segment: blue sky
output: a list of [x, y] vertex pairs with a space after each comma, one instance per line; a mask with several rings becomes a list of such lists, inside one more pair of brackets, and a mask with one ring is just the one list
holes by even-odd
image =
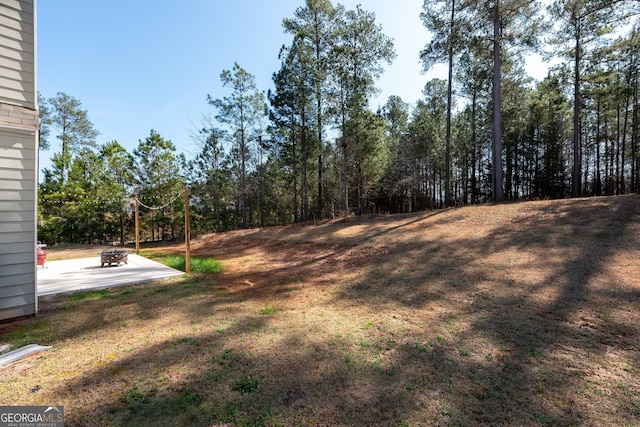
[[[38, 89], [45, 98], [53, 97], [58, 92], [64, 92], [80, 101], [100, 135], [97, 142], [118, 141], [130, 151], [154, 129], [172, 142], [189, 157], [198, 151], [190, 136], [191, 131], [200, 123], [203, 114], [212, 111], [206, 102], [207, 93], [218, 99], [228, 93], [221, 85], [219, 77], [222, 69], [231, 69], [235, 61], [255, 76], [259, 89], [265, 91], [272, 87], [271, 76], [279, 68], [278, 51], [283, 44], [289, 45], [292, 37], [282, 31], [282, 20], [293, 16], [294, 11], [304, 4], [304, 0], [238, 0], [131, 1], [41, 0], [37, 2], [38, 36]], [[351, 10], [360, 2], [364, 9], [374, 12], [385, 33], [393, 38], [398, 56], [379, 81], [382, 94], [373, 103], [373, 108], [385, 103], [389, 95], [398, 95], [408, 102], [415, 102], [429, 77], [422, 74], [418, 53], [428, 40], [428, 35], [419, 18], [422, 0], [382, 0], [344, 1], [337, 2]], [[52, 149], [42, 154], [41, 165], [50, 168], [50, 156], [59, 150], [58, 140], [51, 136]]]
[[[272, 87], [271, 76], [279, 68], [278, 53], [281, 46], [290, 44], [291, 36], [282, 31], [282, 19], [293, 17], [295, 10], [304, 4], [304, 0], [186, 0], [178, 2], [174, 0], [111, 0], [107, 1], [69, 0], [40, 0], [37, 4], [38, 61], [37, 66], [38, 91], [47, 99], [62, 91], [80, 101], [99, 133], [98, 143], [117, 140], [131, 152], [153, 129], [172, 142], [190, 158], [197, 153], [197, 147], [190, 135], [205, 114], [212, 111], [205, 101], [208, 93], [217, 99], [229, 93], [221, 85], [219, 76], [223, 69], [231, 69], [235, 61], [255, 77], [259, 88], [265, 91]], [[424, 84], [436, 74], [422, 75], [418, 54], [430, 38], [419, 17], [423, 0], [334, 0], [353, 10], [359, 3], [366, 10], [374, 12], [385, 34], [394, 39], [397, 58], [377, 83], [382, 93], [372, 103], [373, 108], [383, 105], [391, 94], [412, 103], [419, 99]], [[52, 130], [52, 148], [41, 156], [41, 167], [50, 167], [50, 156], [60, 148]]]

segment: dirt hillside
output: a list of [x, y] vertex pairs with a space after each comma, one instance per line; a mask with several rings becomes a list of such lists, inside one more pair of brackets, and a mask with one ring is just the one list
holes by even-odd
[[[452, 425], [531, 426], [572, 425], [589, 426], [640, 426], [640, 195], [467, 207], [433, 212], [345, 220], [206, 235], [192, 241], [193, 254], [222, 260], [224, 272], [110, 290], [102, 293], [42, 299], [40, 316], [2, 327], [0, 341], [37, 342], [54, 348], [30, 360], [4, 368], [0, 377], [0, 404], [64, 404], [68, 425], [208, 425], [323, 426], [346, 425], [443, 426]], [[184, 245], [155, 245], [142, 251], [149, 256], [183, 253]], [[78, 247], [69, 252], [53, 248], [55, 256], [79, 255]]]

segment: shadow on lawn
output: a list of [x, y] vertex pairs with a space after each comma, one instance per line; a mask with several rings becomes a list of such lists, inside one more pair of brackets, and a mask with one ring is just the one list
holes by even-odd
[[[428, 386], [445, 396], [451, 410], [453, 424], [526, 425], [530, 424], [577, 425], [587, 422], [594, 405], [592, 399], [597, 399], [605, 414], [621, 424], [637, 422], [639, 402], [632, 397], [640, 392], [638, 381], [623, 382], [625, 366], [638, 366], [640, 361], [636, 352], [640, 339], [638, 324], [618, 317], [613, 311], [632, 312], [640, 300], [640, 292], [633, 272], [623, 281], [609, 280], [607, 273], [615, 254], [636, 250], [640, 245], [638, 229], [640, 207], [637, 196], [610, 199], [605, 203], [591, 203], [587, 208], [577, 200], [563, 205], [542, 205], [521, 221], [501, 226], [482, 239], [456, 238], [433, 241], [422, 240], [420, 235], [390, 249], [390, 255], [373, 264], [366, 278], [345, 290], [341, 297], [382, 307], [389, 303], [398, 303], [403, 307], [421, 311], [427, 316], [440, 316], [442, 325], [453, 317], [460, 327], [441, 346], [444, 364], [426, 369], [451, 381], [467, 383], [468, 395], [455, 395], [447, 392], [446, 383]], [[618, 381], [607, 390], [592, 390], [600, 381], [590, 381], [602, 374], [588, 371], [595, 361], [607, 364], [601, 368]], [[531, 281], [524, 274], [528, 270], [542, 272], [542, 280]], [[429, 227], [448, 224], [448, 217], [428, 222]], [[444, 336], [448, 329], [430, 322]], [[607, 359], [610, 354], [620, 355], [621, 362]], [[410, 318], [416, 315], [415, 311], [402, 310]], [[524, 263], [501, 254], [524, 258]], [[426, 304], [432, 309], [431, 314], [421, 310]], [[457, 300], [462, 304], [447, 304]]]
[[[95, 404], [67, 410], [68, 425], [166, 425], [209, 425], [213, 424], [260, 425], [574, 425], [599, 423], [598, 415], [621, 425], [638, 420], [633, 396], [640, 392], [637, 383], [611, 384], [610, 390], [593, 390], [603, 382], [590, 379], [594, 365], [608, 370], [612, 378], [622, 379], [617, 359], [601, 364], [613, 352], [632, 366], [640, 366], [637, 354], [639, 326], [610, 314], [640, 300], [639, 290], [631, 281], [610, 283], [606, 274], [612, 256], [624, 250], [638, 250], [638, 197], [626, 197], [583, 206], [579, 201], [537, 206], [513, 223], [498, 226], [481, 238], [440, 235], [436, 240], [429, 230], [454, 224], [446, 214], [424, 219], [423, 229], [414, 221], [389, 232], [375, 232], [360, 237], [360, 246], [316, 245], [313, 259], [305, 254], [306, 244], [287, 245], [248, 241], [227, 257], [238, 257], [257, 250], [265, 259], [287, 256], [291, 263], [287, 267], [225, 273], [219, 277], [178, 281], [170, 285], [136, 286], [92, 302], [85, 322], [76, 328], [60, 330], [59, 342], [140, 320], [157, 320], [164, 312], [146, 305], [144, 295], [167, 294], [166, 302], [195, 324], [213, 320], [212, 313], [225, 313], [225, 323], [212, 325], [147, 346], [57, 386], [54, 396], [93, 395]], [[301, 302], [305, 309], [288, 308], [263, 316], [248, 309], [267, 301], [285, 301], [290, 296], [303, 297], [306, 286], [326, 287], [328, 296]], [[353, 268], [365, 271], [354, 282], [336, 282], [341, 273]], [[108, 316], [110, 304], [131, 304], [131, 310], [114, 319]], [[312, 322], [304, 318], [316, 305], [323, 315]], [[249, 345], [265, 333], [271, 341], [253, 347]], [[597, 399], [602, 409], [588, 408], [587, 402]], [[635, 204], [636, 210], [623, 209], [626, 203]], [[342, 330], [330, 322], [344, 322]]]
[[[214, 423], [254, 426], [268, 425], [393, 425], [417, 411], [400, 365], [377, 367], [357, 358], [346, 362], [338, 344], [332, 351], [320, 351], [318, 346], [310, 344], [281, 360], [274, 355], [248, 355], [227, 346], [234, 334], [243, 333], [240, 326], [230, 328], [228, 333], [200, 336], [193, 339], [206, 345], [206, 357], [200, 352], [190, 352], [183, 350], [187, 343], [179, 344], [172, 354], [168, 354], [166, 343], [149, 348], [111, 366], [88, 373], [81, 379], [65, 385], [58, 393], [94, 393], [98, 396], [90, 408], [74, 408], [68, 415], [69, 425], [167, 425], [169, 419], [172, 425], [210, 425]], [[136, 371], [140, 373], [127, 392], [107, 399], [109, 378], [124, 370]], [[155, 386], [160, 380], [153, 378], [153, 372], [169, 370], [176, 365], [192, 367], [193, 374], [178, 378], [171, 378], [171, 387], [159, 389]], [[300, 337], [296, 335], [284, 340], [282, 346], [295, 346]], [[275, 371], [288, 373], [280, 377], [265, 374], [266, 365]], [[439, 355], [434, 355], [429, 360], [439, 362]]]

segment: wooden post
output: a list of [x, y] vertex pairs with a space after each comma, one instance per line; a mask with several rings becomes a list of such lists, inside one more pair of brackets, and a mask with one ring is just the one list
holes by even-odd
[[190, 259], [190, 232], [189, 209], [189, 190], [187, 186], [185, 186], [185, 243], [186, 247], [185, 266], [186, 273], [190, 274], [191, 270]]
[[139, 254], [140, 250], [139, 245], [139, 203], [138, 198], [136, 195], [135, 202], [135, 240], [136, 254]]

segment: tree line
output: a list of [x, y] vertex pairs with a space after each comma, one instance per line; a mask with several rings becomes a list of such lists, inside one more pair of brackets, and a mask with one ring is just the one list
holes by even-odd
[[[376, 111], [370, 105], [385, 65], [395, 60], [393, 40], [384, 34], [374, 15], [359, 6], [350, 11], [327, 0], [308, 0], [282, 23], [292, 40], [279, 51], [280, 69], [273, 73], [273, 88], [265, 92], [257, 88], [254, 76], [238, 64], [220, 74], [220, 82], [229, 95], [221, 98], [206, 97], [211, 109], [193, 135], [199, 145], [199, 154], [188, 160], [173, 143], [152, 130], [130, 154], [117, 140], [98, 145], [98, 134], [79, 101], [62, 92], [49, 99], [40, 98], [41, 149], [47, 149], [52, 129], [60, 141], [61, 151], [52, 155], [52, 168], [44, 170], [39, 191], [39, 239], [46, 242], [126, 242], [132, 240], [134, 199], [141, 201], [143, 239], [150, 240], [180, 238], [184, 231], [184, 185], [190, 188], [191, 228], [199, 233], [374, 213], [397, 213], [489, 202], [618, 194], [640, 191], [639, 103], [638, 98], [639, 42], [636, 1], [610, 0], [556, 0], [544, 8], [539, 2], [520, 0], [486, 1], [451, 0], [425, 1], [420, 18], [433, 36], [419, 55], [426, 71], [439, 62], [447, 64], [448, 78], [428, 81], [414, 106], [393, 95]], [[559, 60], [542, 81], [536, 82], [527, 74], [525, 58], [533, 51]]]

